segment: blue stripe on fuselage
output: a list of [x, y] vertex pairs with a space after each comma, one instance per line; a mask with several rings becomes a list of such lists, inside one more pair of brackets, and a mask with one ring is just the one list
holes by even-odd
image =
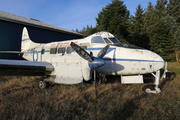
[[108, 61], [131, 61], [144, 62], [163, 62], [165, 61], [160, 61], [148, 60], [134, 59], [123, 59], [117, 58], [119, 59], [115, 58], [111, 59], [112, 58], [103, 58], [103, 60]]
[[[103, 60], [108, 61], [135, 61], [139, 62], [137, 61], [142, 62], [163, 62], [165, 61], [160, 61], [148, 60], [134, 59], [127, 59], [113, 58], [103, 58]], [[101, 50], [104, 48], [87, 48], [87, 50]], [[115, 48], [109, 48], [106, 54], [110, 53], [112, 50], [117, 49]], [[34, 52], [24, 52], [27, 54], [31, 54]], [[48, 51], [43, 51], [46, 52], [50, 52], [50, 50], [46, 50]], [[42, 51], [37, 51], [39, 53]]]
[[[102, 50], [104, 48], [87, 48], [87, 50]], [[109, 48], [107, 52], [105, 53], [107, 54], [111, 52], [113, 50], [117, 48]]]
[[[35, 52], [25, 52], [25, 54], [33, 54]], [[48, 51], [43, 51], [46, 52], [50, 52], [50, 50], [46, 50]], [[41, 51], [36, 51], [39, 53], [41, 53]]]

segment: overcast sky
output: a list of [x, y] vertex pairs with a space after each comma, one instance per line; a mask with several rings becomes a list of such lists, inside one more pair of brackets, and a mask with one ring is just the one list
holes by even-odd
[[[94, 28], [96, 25], [96, 19], [98, 15], [99, 11], [102, 11], [102, 8], [111, 3], [111, 0], [0, 0], [0, 11], [6, 12], [9, 13], [23, 17], [32, 18], [63, 28], [70, 30], [74, 30], [77, 28], [80, 30], [88, 25], [92, 25]], [[156, 4], [156, 0], [123, 0], [127, 8], [133, 16], [135, 12], [138, 5], [141, 4], [144, 9], [147, 7], [149, 1], [150, 1], [154, 4]]]

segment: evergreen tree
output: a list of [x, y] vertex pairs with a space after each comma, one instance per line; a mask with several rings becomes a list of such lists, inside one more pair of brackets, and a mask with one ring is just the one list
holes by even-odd
[[154, 23], [154, 13], [153, 15], [154, 11], [154, 7], [151, 2], [149, 2], [146, 11], [145, 9], [144, 18], [144, 30], [145, 28], [147, 35], [149, 31], [150, 33], [149, 29], [150, 31], [151, 27]]
[[79, 29], [78, 31], [77, 27], [75, 32], [78, 32], [79, 34]]
[[155, 18], [160, 20], [161, 18], [167, 15], [166, 11], [166, 7], [165, 6], [167, 2], [166, 0], [157, 0], [157, 4], [155, 6], [155, 11], [154, 9], [155, 17]]
[[152, 28], [155, 22], [154, 17], [155, 19], [154, 11], [154, 7], [151, 2], [149, 2], [147, 8], [145, 9], [144, 18], [144, 29], [143, 27], [144, 31], [148, 37], [147, 38], [148, 43], [147, 41], [148, 49], [150, 49], [151, 45], [150, 47], [150, 42], [152, 38], [152, 33], [151, 35], [152, 31]]
[[145, 31], [144, 26], [144, 11], [140, 4], [139, 4], [137, 8], [136, 7], [136, 11], [135, 16], [131, 16], [129, 21], [130, 23], [129, 28], [128, 28], [129, 30], [129, 34], [130, 32], [129, 37], [130, 38], [129, 41], [130, 43], [144, 48], [149, 49], [149, 39]]
[[[174, 33], [173, 35], [171, 31], [173, 30], [173, 29], [171, 25], [168, 23], [173, 21], [173, 18], [168, 15], [167, 16], [166, 7], [167, 1], [165, 0], [157, 0], [157, 5], [156, 3], [155, 8], [151, 17], [152, 17], [152, 20], [148, 22], [150, 23], [147, 28], [148, 33], [150, 40], [150, 49], [158, 54], [163, 57], [166, 61], [175, 60], [175, 56], [174, 52], [175, 50], [175, 46]], [[173, 24], [175, 25], [174, 21]]]
[[91, 24], [91, 27], [90, 27], [86, 30], [85, 35], [88, 36], [93, 34], [97, 32], [99, 32], [96, 27], [93, 28]]
[[180, 49], [180, 28], [177, 24], [176, 19], [175, 19], [171, 16], [167, 15], [164, 19], [166, 24], [167, 24], [167, 25], [169, 29], [169, 40], [170, 44], [167, 48], [168, 50], [172, 50], [172, 55], [171, 53], [170, 57], [174, 57], [174, 55], [176, 56], [176, 60], [180, 61], [179, 60], [180, 56], [178, 58], [178, 54]]
[[175, 19], [177, 24], [180, 25], [180, 0], [169, 0], [169, 3], [167, 5], [167, 13]]
[[179, 28], [177, 28], [175, 19], [172, 17], [168, 15], [159, 20], [159, 22], [156, 22], [152, 28], [153, 35], [152, 36], [153, 38], [151, 40], [151, 50], [152, 50], [164, 58], [164, 60], [168, 61], [172, 61], [175, 60], [175, 54], [176, 44], [178, 44], [178, 42], [177, 42], [179, 38], [178, 31], [179, 33]]
[[[86, 36], [88, 36], [97, 32], [98, 32], [97, 28], [95, 27], [94, 29], [91, 24], [91, 26], [87, 25], [87, 27], [83, 27], [83, 29], [82, 30], [78, 30], [77, 27], [75, 32], [81, 33], [82, 34]], [[72, 31], [74, 31], [73, 29]]]
[[128, 32], [127, 27], [128, 29], [128, 25], [127, 21], [129, 17], [129, 12], [126, 7], [123, 3], [123, 1], [116, 0], [112, 0], [112, 3], [107, 5], [106, 7], [102, 9], [102, 11], [98, 14], [98, 18], [96, 18], [97, 23], [97, 27], [98, 31], [107, 31], [113, 34], [120, 40], [123, 42], [125, 42], [127, 40], [128, 36]]

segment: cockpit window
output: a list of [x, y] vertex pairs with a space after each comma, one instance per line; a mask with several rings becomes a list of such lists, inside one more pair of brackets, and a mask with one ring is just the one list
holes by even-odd
[[110, 40], [106, 38], [104, 38], [105, 42], [108, 44], [112, 44]]
[[108, 39], [110, 39], [115, 45], [115, 43], [119, 43], [121, 42], [116, 39], [117, 38], [112, 37]]
[[98, 43], [105, 44], [105, 43], [101, 36], [96, 36], [91, 39], [91, 43]]

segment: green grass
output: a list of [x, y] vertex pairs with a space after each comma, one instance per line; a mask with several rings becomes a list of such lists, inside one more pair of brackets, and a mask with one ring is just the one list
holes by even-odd
[[175, 73], [168, 73], [167, 78], [162, 81], [160, 86], [162, 91], [160, 94], [147, 94], [142, 91], [144, 85], [123, 85], [118, 82], [114, 82], [110, 83], [97, 85], [98, 93], [97, 99], [94, 94], [94, 84], [63, 85], [52, 85], [47, 89], [42, 90], [37, 88], [38, 78], [34, 77], [1, 77], [0, 84], [0, 119], [3, 120], [11, 119], [14, 120], [25, 119], [29, 120], [36, 119], [42, 119], [46, 120], [53, 119], [73, 119], [77, 120], [82, 119], [94, 120], [95, 119], [116, 120], [123, 119], [132, 120], [136, 119], [140, 120], [149, 119], [155, 120], [156, 119], [161, 119], [165, 120], [170, 119], [180, 119], [180, 80], [180, 67], [179, 63], [168, 63], [168, 70], [169, 70]]
[[178, 75], [179, 77], [180, 73], [180, 63], [174, 62], [170, 63], [168, 63], [168, 70], [173, 72], [177, 74], [175, 75]]

